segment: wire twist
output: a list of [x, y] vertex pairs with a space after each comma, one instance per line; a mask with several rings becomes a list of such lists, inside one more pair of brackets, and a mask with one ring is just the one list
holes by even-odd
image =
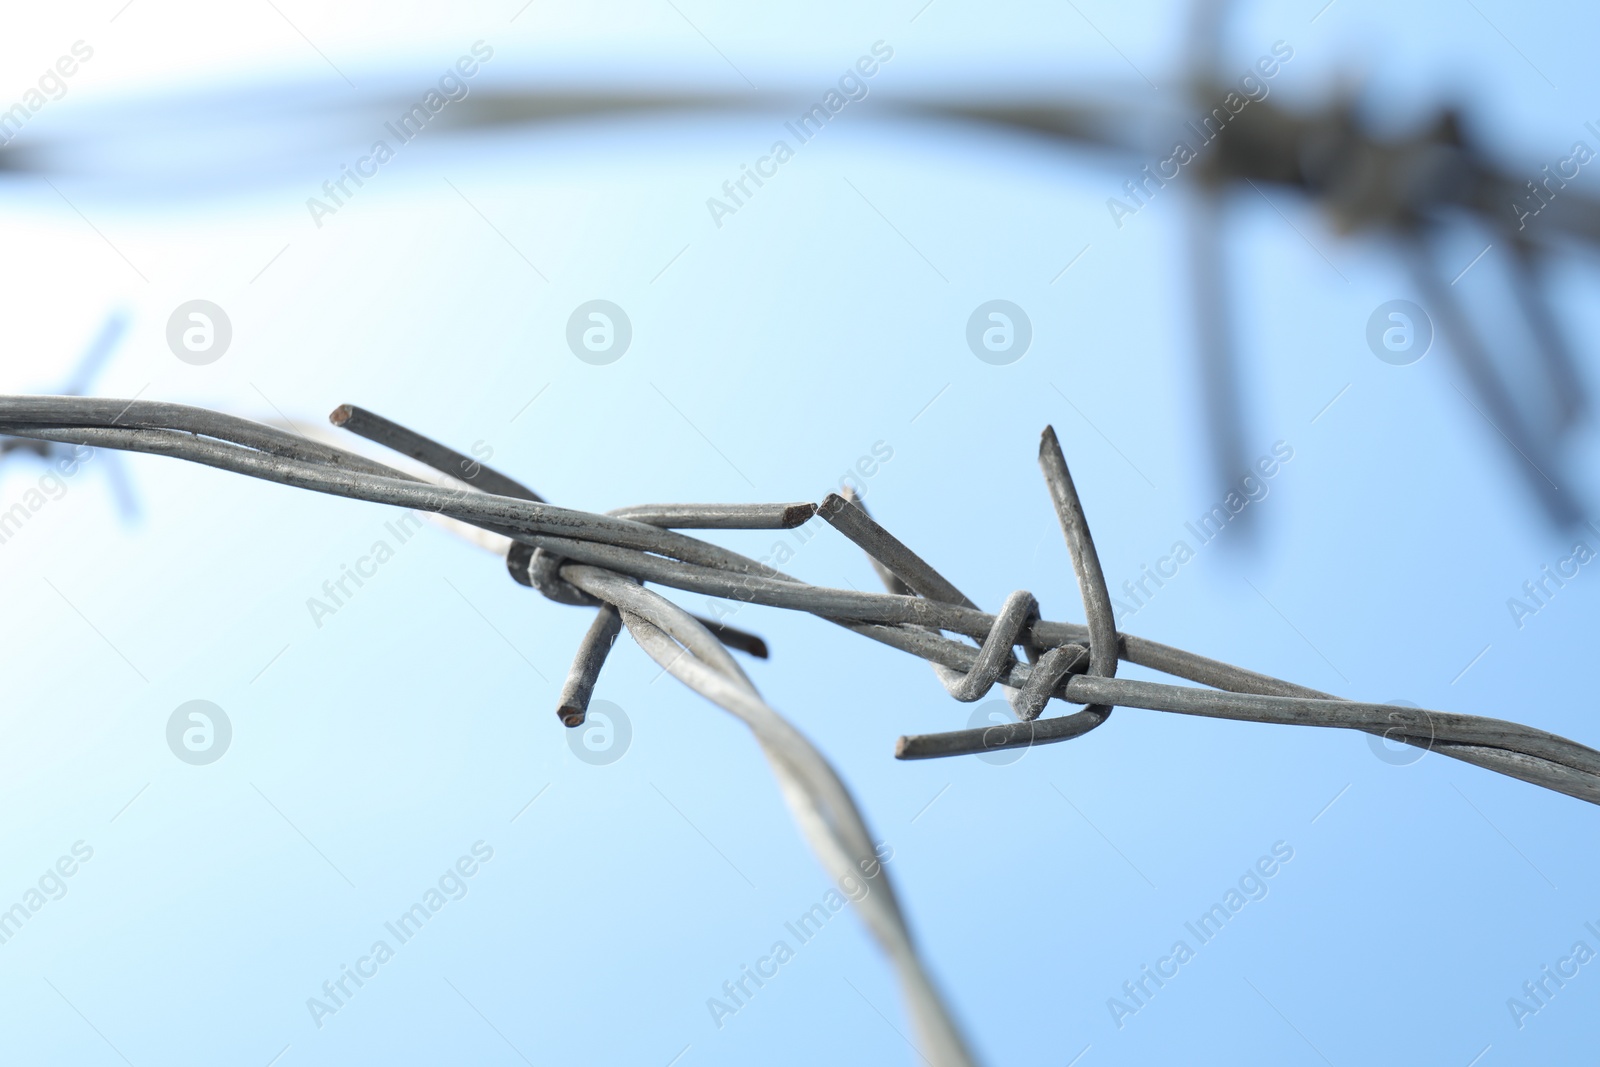
[[[611, 645], [623, 626], [663, 668], [746, 723], [757, 737], [800, 828], [830, 874], [864, 874], [874, 888], [861, 902], [861, 915], [896, 969], [919, 1037], [919, 1048], [932, 1067], [966, 1067], [973, 1059], [924, 967], [861, 814], [830, 764], [804, 736], [765, 702], [727, 649], [767, 655], [760, 637], [692, 615], [641, 583], [806, 612], [929, 661], [953, 698], [973, 702], [999, 684], [1011, 689], [1017, 723], [899, 738], [898, 758], [926, 758], [1063, 741], [1101, 726], [1115, 706], [1266, 723], [1359, 730], [1430, 750], [1600, 805], [1600, 752], [1543, 730], [1499, 719], [1347, 700], [1116, 630], [1106, 584], [1083, 511], [1053, 431], [1044, 431], [1039, 458], [1085, 604], [1086, 625], [1044, 620], [1031, 593], [1016, 590], [996, 614], [985, 613], [937, 571], [875, 522], [859, 504], [834, 494], [813, 504], [648, 504], [600, 514], [557, 507], [514, 480], [361, 408], [343, 406], [331, 421], [425, 463], [466, 487], [440, 486], [346, 450], [218, 412], [166, 403], [89, 398], [0, 396], [0, 434], [166, 455], [304, 489], [429, 512], [506, 538], [506, 564], [513, 577], [558, 603], [598, 607], [558, 699], [558, 717], [569, 727], [580, 724]], [[868, 593], [813, 586], [726, 548], [676, 532], [680, 529], [783, 529], [797, 526], [817, 514], [864, 550], [890, 592]], [[1121, 659], [1198, 683], [1197, 687], [1116, 678]], [[1051, 697], [1085, 706], [1069, 715], [1039, 717]]]

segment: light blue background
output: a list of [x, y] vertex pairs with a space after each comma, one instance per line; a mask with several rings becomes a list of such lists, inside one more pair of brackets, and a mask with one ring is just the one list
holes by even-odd
[[[758, 12], [710, 3], [318, 9], [297, 3], [239, 13], [139, 1], [33, 14], [6, 47], [5, 104], [75, 39], [93, 40], [97, 57], [29, 134], [89, 135], [132, 107], [159, 114], [213, 91], [349, 93], [307, 38], [363, 90], [418, 94], [477, 38], [496, 48], [476, 88], [573, 82], [745, 87], [714, 47], [756, 84], [815, 98], [878, 39], [896, 49], [871, 89], [719, 229], [703, 202], [782, 133], [783, 109], [731, 117], [622, 119], [488, 136], [423, 135], [318, 230], [303, 201], [371, 139], [363, 132], [303, 151], [179, 127], [189, 157], [118, 124], [144, 178], [123, 183], [94, 168], [3, 180], [6, 392], [54, 389], [112, 308], [131, 310], [131, 331], [95, 390], [312, 423], [341, 402], [357, 402], [491, 461], [556, 502], [597, 510], [656, 500], [817, 500], [877, 441], [894, 449], [865, 496], [875, 515], [986, 608], [1027, 587], [1051, 618], [1083, 617], [1069, 562], [1034, 461], [1040, 429], [1057, 427], [1114, 586], [1155, 561], [1212, 502], [1197, 407], [1180, 187], [1116, 230], [1103, 204], [1135, 169], [977, 129], [889, 118], [879, 100], [1000, 83], [1169, 106], [1176, 96], [1188, 10], [1178, 5], [801, 4]], [[745, 728], [666, 677], [624, 637], [597, 690], [631, 716], [633, 747], [610, 767], [580, 763], [551, 712], [588, 613], [541, 600], [481, 550], [429, 526], [319, 629], [305, 601], [384, 534], [390, 511], [149, 457], [128, 459], [144, 517], [120, 521], [99, 458], [0, 549], [5, 746], [0, 746], [0, 907], [81, 839], [95, 855], [0, 953], [4, 1061], [42, 1064], [631, 1063], [914, 1063], [893, 977], [854, 916], [836, 919], [719, 1031], [705, 1003], [827, 890]], [[1594, 808], [1433, 754], [1405, 767], [1377, 759], [1364, 736], [1118, 711], [1102, 730], [1003, 765], [892, 760], [895, 736], [967, 723], [924, 665], [814, 619], [751, 606], [736, 617], [773, 647], [752, 679], [841, 769], [880, 839], [928, 962], [986, 1064], [1578, 1062], [1600, 1038], [1600, 964], [1591, 964], [1519, 1031], [1505, 1002], [1600, 923]], [[1283, 190], [1267, 190], [1278, 209], [1241, 196], [1230, 241], [1253, 457], [1285, 440], [1295, 452], [1253, 509], [1254, 543], [1229, 530], [1124, 625], [1128, 631], [1344, 695], [1511, 718], [1596, 744], [1591, 662], [1600, 582], [1589, 567], [1519, 631], [1505, 603], [1572, 541], [1545, 524], [1506, 448], [1463, 398], [1444, 343], [1406, 369], [1375, 360], [1362, 338], [1373, 308], [1414, 292], [1388, 246], [1342, 236]], [[1507, 160], [1536, 173], [1599, 118], [1591, 9], [1482, 0], [1411, 5], [1252, 5], [1229, 24], [1227, 69], [1243, 71], [1278, 38], [1294, 45], [1273, 99], [1315, 102], [1353, 72], [1377, 120], [1399, 130], [1455, 99]], [[305, 1002], [479, 839], [495, 857], [321, 1030]], [[1227, 929], [1119, 1031], [1105, 1005], [1279, 840], [1295, 855]], [[977, 361], [962, 339], [971, 308], [996, 297], [1020, 303], [1034, 323], [1032, 350], [1010, 367]], [[227, 309], [235, 341], [211, 367], [178, 363], [163, 339], [171, 308], [200, 296]], [[599, 297], [628, 310], [635, 340], [615, 365], [584, 365], [562, 340], [571, 309]], [[235, 738], [221, 762], [192, 768], [163, 739], [172, 708], [199, 697], [226, 708]], [[825, 529], [786, 568], [821, 585], [872, 587], [865, 558]], [[1593, 368], [1593, 264], [1574, 258], [1555, 278], [1564, 324]], [[0, 507], [19, 501], [41, 470], [23, 457], [0, 466]], [[1469, 276], [1478, 312], [1495, 321], [1497, 248]], [[714, 538], [763, 555], [772, 536]]]

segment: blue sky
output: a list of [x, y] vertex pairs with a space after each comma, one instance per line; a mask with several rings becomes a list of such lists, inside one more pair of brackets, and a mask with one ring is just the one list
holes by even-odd
[[[755, 13], [717, 4], [273, 6], [239, 11], [138, 1], [25, 13], [0, 48], [7, 106], [80, 39], [95, 53], [28, 125], [30, 137], [108, 135], [140, 180], [107, 180], [103, 165], [3, 179], [8, 392], [54, 389], [114, 309], [131, 325], [94, 390], [310, 423], [357, 402], [491, 461], [556, 502], [597, 510], [659, 500], [819, 500], [862, 456], [892, 452], [864, 482], [873, 514], [986, 608], [1026, 587], [1050, 618], [1082, 619], [1070, 564], [1033, 457], [1045, 424], [1059, 432], [1112, 586], [1140, 577], [1214, 504], [1199, 419], [1180, 186], [1116, 228], [1105, 206], [1132, 171], [1022, 138], [889, 116], [882, 98], [998, 85], [1064, 88], [1142, 107], [1170, 103], [1185, 54], [1181, 5], [806, 5]], [[0, 950], [8, 1059], [33, 1063], [595, 1062], [657, 1064], [916, 1062], [892, 976], [856, 917], [842, 912], [720, 1029], [705, 1004], [828, 890], [747, 731], [620, 641], [596, 692], [629, 716], [631, 747], [612, 764], [580, 761], [552, 709], [587, 615], [513, 584], [496, 558], [432, 526], [399, 545], [393, 512], [144, 456], [126, 459], [142, 517], [121, 520], [96, 456], [0, 547], [6, 673], [0, 906], [19, 900], [80, 841], [94, 853]], [[1386, 761], [1360, 736], [1118, 710], [1101, 730], [1008, 763], [892, 760], [895, 737], [967, 724], [926, 666], [813, 619], [749, 606], [736, 617], [774, 650], [751, 678], [834, 761], [866, 812], [932, 969], [985, 1064], [1565, 1062], [1596, 1043], [1600, 964], [1589, 964], [1519, 1029], [1506, 1004], [1583, 941], [1600, 952], [1600, 886], [1589, 806], [1437, 756]], [[1506, 602], [1586, 538], [1545, 524], [1511, 454], [1464, 397], [1444, 339], [1406, 368], [1375, 359], [1364, 338], [1374, 308], [1418, 295], [1384, 243], [1340, 234], [1309, 206], [1271, 189], [1272, 205], [1238, 199], [1229, 238], [1252, 458], [1292, 448], [1250, 510], [1254, 540], [1226, 530], [1121, 625], [1128, 631], [1340, 694], [1515, 719], [1594, 744], [1588, 665], [1600, 587], [1590, 565], [1519, 627]], [[1355, 78], [1376, 122], [1399, 130], [1458, 100], [1506, 160], [1536, 173], [1597, 120], [1592, 11], [1489, 3], [1385, 4], [1249, 5], [1229, 23], [1225, 64], [1242, 73], [1281, 39], [1295, 48], [1270, 90], [1297, 105]], [[493, 46], [473, 90], [569, 82], [779, 88], [817, 98], [879, 40], [894, 51], [847, 110], [718, 227], [705, 202], [784, 135], [785, 110], [415, 139], [318, 228], [305, 202], [377, 137], [361, 121], [319, 139], [256, 140], [225, 129], [207, 94], [338, 101], [350, 87], [421, 95], [479, 39]], [[319, 1029], [306, 1006], [473, 847], [492, 850], [453, 898]], [[1292, 850], [1254, 899], [1119, 1028], [1108, 1005], [1272, 849]], [[173, 358], [167, 319], [194, 298], [222, 306], [234, 334], [222, 358], [201, 367]], [[600, 298], [625, 309], [633, 340], [613, 364], [584, 363], [565, 342], [573, 309]], [[982, 362], [965, 342], [969, 315], [996, 298], [1025, 309], [1033, 341], [1013, 364]], [[222, 759], [195, 767], [168, 749], [169, 717], [197, 698], [224, 708], [233, 736]], [[785, 568], [819, 584], [868, 588], [874, 576], [855, 548], [824, 528]], [[1551, 279], [1555, 300], [1592, 380], [1592, 266], [1575, 255]], [[320, 627], [306, 604], [381, 539], [394, 554]], [[0, 466], [0, 507], [24, 500], [44, 469], [20, 456]], [[1493, 322], [1502, 250], [1492, 249], [1463, 283]], [[1485, 243], [1467, 232], [1444, 254], [1465, 267]], [[770, 534], [715, 538], [761, 556]], [[1600, 500], [1580, 461], [1573, 491]]]

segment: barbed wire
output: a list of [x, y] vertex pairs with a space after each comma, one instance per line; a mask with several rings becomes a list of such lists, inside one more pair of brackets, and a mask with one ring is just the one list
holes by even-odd
[[[1581, 426], [1595, 406], [1587, 376], [1553, 296], [1552, 276], [1570, 252], [1600, 250], [1600, 198], [1573, 183], [1577, 173], [1517, 158], [1503, 138], [1456, 106], [1438, 106], [1403, 130], [1344, 83], [1285, 106], [1256, 74], [1294, 56], [1290, 42], [1275, 41], [1268, 67], [1229, 68], [1224, 30], [1240, 5], [1229, 0], [1194, 0], [1184, 38], [1185, 58], [1164, 82], [1173, 92], [1014, 82], [991, 74], [966, 78], [960, 90], [872, 90], [873, 108], [890, 121], [965, 126], [1027, 137], [1084, 161], [1126, 167], [1133, 177], [1106, 203], [1116, 227], [1189, 172], [1182, 236], [1188, 261], [1196, 388], [1208, 441], [1210, 489], [1226, 491], [1249, 467], [1245, 447], [1250, 410], [1243, 357], [1249, 338], [1235, 299], [1242, 285], [1229, 251], [1245, 204], [1283, 214], [1266, 190], [1286, 191], [1319, 209], [1338, 235], [1377, 237], [1412, 281], [1428, 340], [1395, 351], [1423, 358], [1437, 322], [1472, 403], [1550, 523], [1563, 528], [1581, 523], [1587, 504], [1568, 476]], [[0, 183], [8, 177], [111, 179], [126, 192], [130, 173], [153, 165], [163, 194], [184, 186], [174, 178], [209, 166], [220, 176], [257, 178], [303, 146], [363, 137], [382, 117], [408, 113], [415, 97], [396, 90], [327, 93], [292, 83], [259, 87], [257, 97], [209, 92], [102, 104], [45, 131], [24, 129], [0, 153]], [[541, 126], [635, 118], [676, 126], [709, 116], [811, 114], [833, 121], [804, 91], [695, 89], [668, 79], [652, 85], [623, 77], [612, 83], [488, 84], [463, 96], [428, 122], [433, 133], [517, 139]], [[1504, 290], [1523, 340], [1511, 341], [1455, 287], [1477, 259], [1458, 272], [1443, 261], [1452, 241], [1467, 239], [1503, 249]], [[242, 146], [240, 153], [188, 153], [224, 129]], [[1168, 156], [1175, 136], [1190, 151]], [[1584, 140], [1578, 166], [1596, 151]]]
[[[1065, 741], [1104, 725], [1115, 706], [1257, 722], [1358, 730], [1429, 750], [1600, 805], [1600, 751], [1515, 722], [1396, 705], [1354, 702], [1116, 630], [1108, 591], [1083, 508], [1053, 429], [1046, 427], [1038, 454], [1044, 480], [1065, 537], [1086, 615], [1086, 625], [1044, 620], [1031, 592], [1014, 591], [995, 615], [985, 612], [851, 499], [834, 493], [812, 503], [641, 505], [599, 514], [556, 506], [508, 476], [390, 420], [348, 404], [334, 410], [329, 421], [419, 462], [471, 488], [435, 484], [336, 446], [217, 411], [163, 402], [60, 396], [0, 396], [0, 435], [164, 455], [317, 492], [430, 512], [507, 538], [506, 564], [513, 577], [558, 603], [598, 608], [559, 696], [556, 714], [568, 728], [582, 725], [599, 674], [622, 627], [664, 670], [743, 721], [754, 732], [798, 826], [831, 876], [865, 876], [873, 889], [860, 899], [862, 918], [897, 972], [924, 1058], [934, 1067], [961, 1067], [975, 1062], [920, 957], [865, 820], [845, 784], [817, 747], [763, 699], [727, 648], [764, 657], [766, 646], [757, 636], [696, 617], [643, 583], [811, 614], [928, 661], [953, 698], [978, 701], [998, 683], [1006, 688], [1018, 721], [992, 727], [900, 737], [895, 754], [900, 759], [937, 758]], [[818, 516], [865, 552], [889, 591], [869, 593], [813, 585], [678, 529], [791, 529]], [[1115, 678], [1120, 659], [1196, 683], [1199, 687]], [[1069, 714], [1041, 718], [1051, 698], [1085, 706]]]

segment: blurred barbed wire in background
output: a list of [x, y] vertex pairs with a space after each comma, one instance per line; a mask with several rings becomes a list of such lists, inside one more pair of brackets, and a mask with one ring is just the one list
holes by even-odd
[[[1269, 98], [1269, 82], [1294, 55], [1293, 42], [1280, 41], [1241, 72], [1228, 68], [1222, 41], [1231, 3], [1201, 0], [1193, 6], [1176, 90], [1149, 104], [1129, 104], [1145, 92], [1047, 90], [968, 92], [962, 98], [877, 96], [876, 108], [901, 119], [950, 121], [1015, 131], [1134, 174], [1106, 204], [1118, 227], [1174, 182], [1188, 185], [1185, 206], [1197, 388], [1209, 439], [1208, 495], [1249, 469], [1245, 445], [1248, 408], [1227, 236], [1251, 201], [1279, 211], [1266, 190], [1288, 190], [1320, 208], [1340, 233], [1378, 238], [1393, 250], [1446, 339], [1473, 406], [1521, 471], [1526, 490], [1559, 528], [1573, 526], [1586, 511], [1567, 480], [1573, 435], [1593, 407], [1584, 376], [1548, 291], [1555, 261], [1566, 249], [1600, 247], [1600, 199], [1568, 186], [1600, 148], [1581, 141], [1555, 168], [1507, 161], [1489, 136], [1454, 108], [1443, 108], [1405, 134], [1388, 133], [1355, 92], [1341, 87], [1313, 106], [1294, 109]], [[801, 126], [820, 128], [838, 110], [786, 91], [723, 92], [663, 86], [579, 85], [519, 90], [469, 84], [487, 50], [477, 47], [433, 108], [420, 106], [415, 94], [361, 92], [330, 96], [306, 84], [94, 109], [55, 125], [56, 133], [21, 126], [0, 153], [0, 176], [129, 178], [154, 161], [156, 179], [223, 168], [271, 179], [287, 153], [346, 147], [381, 120], [410, 115], [431, 131], [518, 137], [529, 127], [631, 114], [679, 123], [712, 113], [775, 113], [801, 105]], [[1449, 243], [1462, 235], [1505, 247], [1509, 294], [1520, 320], [1517, 341], [1495, 342], [1455, 285], [1463, 275], [1443, 263]], [[1432, 328], [1401, 317], [1376, 323], [1379, 336]], [[323, 204], [342, 203], [336, 188], [350, 192], [347, 166]]]

